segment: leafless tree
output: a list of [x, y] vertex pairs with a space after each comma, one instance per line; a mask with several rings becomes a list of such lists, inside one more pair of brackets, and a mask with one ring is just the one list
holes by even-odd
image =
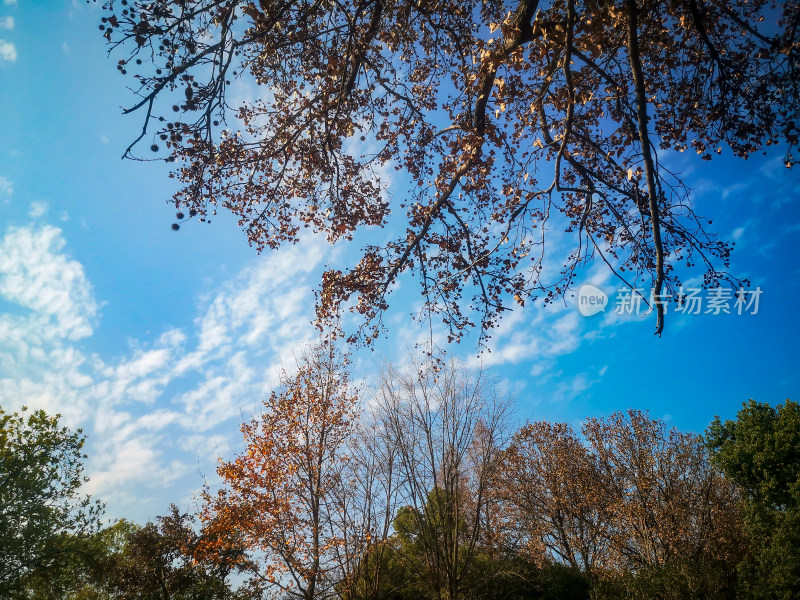
[[473, 373], [452, 362], [444, 365], [414, 363], [405, 372], [389, 366], [383, 370], [377, 401], [379, 417], [389, 442], [397, 453], [397, 474], [399, 499], [408, 505], [406, 513], [414, 523], [415, 540], [424, 557], [423, 571], [426, 582], [437, 597], [455, 600], [460, 596], [465, 576], [469, 573], [483, 530], [490, 500], [490, 486], [506, 431], [510, 401], [500, 397], [495, 386], [481, 372]]

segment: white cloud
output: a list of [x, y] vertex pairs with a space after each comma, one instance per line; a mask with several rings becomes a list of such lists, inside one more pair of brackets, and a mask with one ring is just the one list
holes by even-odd
[[490, 351], [481, 358], [475, 357], [467, 358], [467, 363], [472, 367], [476, 367], [481, 363], [486, 367], [508, 364], [545, 361], [572, 351], [578, 346], [582, 337], [581, 318], [577, 310], [572, 308], [560, 308], [555, 305], [545, 306], [531, 305], [530, 307], [516, 308], [504, 316], [497, 329], [492, 332]]
[[220, 287], [214, 295], [198, 300], [194, 331], [166, 328], [156, 340], [147, 344], [132, 339], [130, 351], [119, 357], [102, 357], [87, 351], [100, 308], [82, 265], [67, 255], [63, 231], [50, 225], [9, 228], [0, 241], [0, 301], [12, 308], [0, 315], [0, 400], [7, 411], [24, 405], [62, 413], [66, 425], [85, 428], [90, 441], [87, 471], [91, 479], [88, 490], [110, 504], [110, 515], [149, 518], [168, 501], [169, 487], [181, 478], [191, 477], [198, 467], [212, 474], [216, 455], [212, 452], [224, 435], [235, 435], [242, 412], [252, 409], [276, 382], [281, 355], [312, 334], [313, 305], [309, 275], [321, 264], [327, 247], [323, 240], [311, 238], [283, 252], [258, 259]]
[[46, 214], [49, 208], [48, 204], [45, 202], [33, 202], [30, 206], [28, 216], [35, 219], [40, 217]]
[[31, 347], [27, 353], [7, 352], [9, 341], [0, 330], [0, 400], [6, 410], [17, 410], [23, 405], [43, 409], [52, 414], [61, 413], [66, 424], [73, 426], [82, 426], [90, 411], [90, 395], [93, 379], [86, 374], [87, 358], [75, 349], [56, 344], [46, 347]]
[[137, 435], [121, 439], [105, 440], [105, 452], [100, 452], [100, 459], [95, 462], [87, 489], [89, 493], [96, 494], [109, 502], [126, 503], [141, 502], [142, 485], [133, 486], [134, 483], [145, 484], [152, 490], [166, 487], [182, 475], [190, 471], [191, 467], [177, 460], [166, 461], [162, 450], [165, 446], [163, 436], [147, 435], [137, 432]]
[[558, 384], [553, 395], [554, 401], [571, 401], [578, 397], [591, 388], [591, 385], [595, 382], [588, 379], [585, 374], [580, 373], [569, 379]]
[[5, 17], [0, 17], [0, 29], [9, 29], [9, 30], [13, 29], [15, 24], [13, 16], [7, 16]]
[[16, 48], [13, 43], [0, 39], [0, 59], [12, 62], [16, 61], [17, 57], [17, 52]]
[[51, 340], [57, 338], [76, 340], [93, 334], [91, 324], [99, 308], [93, 298], [91, 286], [86, 279], [82, 265], [62, 253], [65, 243], [60, 229], [50, 226], [37, 228], [10, 228], [0, 242], [0, 256], [4, 257], [0, 265], [0, 297], [31, 311], [25, 317], [0, 316], [0, 323], [12, 328], [21, 326], [33, 335], [26, 342], [34, 342], [38, 339]]
[[579, 322], [581, 318], [578, 312], [573, 310], [569, 312], [555, 322], [552, 328], [553, 339], [551, 344], [547, 349], [547, 354], [552, 355], [556, 355], [565, 354], [574, 350], [578, 347], [580, 340]]
[[17, 4], [17, 0], [4, 0], [4, 4], [7, 6], [16, 6]]
[[765, 177], [772, 180], [782, 180], [785, 176], [786, 170], [787, 170], [785, 157], [781, 155], [777, 155], [767, 161], [759, 168], [759, 172]]
[[14, 190], [13, 186], [13, 182], [6, 178], [7, 177], [0, 176], [0, 198], [4, 197], [9, 197], [13, 194]]

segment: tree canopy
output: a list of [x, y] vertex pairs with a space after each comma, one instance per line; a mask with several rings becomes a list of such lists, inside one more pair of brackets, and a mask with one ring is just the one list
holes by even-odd
[[3, 597], [11, 597], [20, 590], [26, 578], [32, 576], [47, 578], [57, 572], [78, 553], [86, 551], [86, 539], [97, 530], [103, 506], [82, 494], [80, 488], [85, 483], [82, 450], [85, 438], [80, 430], [74, 431], [59, 425], [60, 415], [49, 416], [43, 410], [8, 414], [0, 408], [0, 587]]
[[627, 598], [735, 598], [736, 567], [742, 556], [738, 495], [734, 487], [712, 465], [700, 437], [668, 428], [664, 421], [650, 418], [646, 413], [632, 410], [602, 418], [588, 418], [578, 433], [568, 424], [541, 422], [527, 424], [516, 433], [506, 452], [500, 488], [525, 534], [523, 538], [531, 555], [544, 554], [602, 580], [613, 580]]
[[80, 493], [83, 437], [42, 412], [0, 415], [0, 597], [15, 600], [233, 599], [282, 598], [361, 600], [571, 598], [618, 599], [788, 599], [798, 597], [800, 409], [794, 401], [775, 407], [750, 400], [733, 421], [714, 420], [704, 438], [668, 427], [664, 421], [635, 410], [584, 420], [578, 430], [565, 423], [533, 422], [511, 432], [507, 400], [479, 373], [431, 359], [402, 370], [386, 367], [370, 398], [362, 396], [368, 387], [352, 385], [348, 357], [328, 340], [310, 348], [264, 403], [264, 412], [241, 425], [245, 444], [233, 459], [219, 461], [222, 490], [206, 488], [199, 518], [172, 505], [166, 514], [141, 527], [122, 520], [100, 529], [98, 507]]
[[745, 492], [744, 528], [751, 546], [751, 552], [742, 567], [742, 591], [746, 598], [797, 598], [800, 594], [800, 451], [800, 405], [790, 400], [776, 407], [751, 400], [738, 413], [736, 420], [722, 421], [717, 417], [707, 430], [707, 442], [714, 460], [730, 480], [740, 485]]
[[[363, 340], [377, 335], [390, 290], [404, 272], [418, 276], [426, 315], [441, 315], [453, 340], [475, 323], [484, 335], [511, 304], [542, 296], [546, 303], [566, 293], [581, 267], [600, 260], [630, 287], [650, 282], [658, 334], [664, 326], [664, 303], [679, 290], [683, 273], [703, 269], [706, 285], [733, 278], [726, 272], [731, 245], [705, 230], [709, 222], [694, 213], [686, 183], [663, 164], [668, 150], [689, 151], [707, 160], [727, 146], [734, 156], [745, 158], [765, 146], [786, 144], [788, 167], [798, 140], [798, 72], [800, 5], [795, 1], [759, 0], [552, 0], [449, 0], [107, 0], [101, 30], [120, 57], [116, 68], [133, 79], [136, 98], [124, 112], [141, 114], [142, 133], [124, 152], [131, 157], [138, 142], [177, 167], [173, 175], [183, 184], [174, 199], [179, 215], [208, 220], [219, 208], [231, 211], [258, 250], [299, 242], [305, 228], [324, 233], [331, 242], [348, 239], [369, 226], [391, 225], [393, 240], [363, 246], [360, 261], [349, 269], [325, 272], [316, 311], [323, 320], [347, 307], [363, 316]], [[386, 174], [397, 170], [406, 183], [397, 198], [385, 192]], [[240, 77], [255, 91], [245, 101], [230, 91]], [[562, 232], [557, 245], [548, 234]]]

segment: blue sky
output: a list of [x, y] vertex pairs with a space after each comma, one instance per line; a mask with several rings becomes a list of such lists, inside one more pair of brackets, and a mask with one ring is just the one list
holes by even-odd
[[[353, 250], [330, 247], [316, 238], [278, 253], [256, 255], [232, 220], [221, 214], [210, 224], [190, 223], [173, 233], [174, 211], [167, 201], [174, 189], [163, 164], [122, 161], [119, 157], [141, 123], [120, 113], [132, 98], [109, 58], [97, 27], [101, 12], [97, 5], [61, 0], [0, 0], [0, 403], [6, 411], [26, 405], [62, 413], [66, 422], [88, 434], [90, 491], [108, 503], [109, 515], [142, 521], [164, 512], [171, 501], [187, 508], [204, 475], [212, 476], [217, 455], [229, 456], [238, 445], [240, 416], [251, 413], [275, 381], [280, 364], [291, 365], [291, 350], [312, 337], [313, 293], [324, 264], [345, 265]], [[581, 316], [573, 301], [546, 308], [531, 303], [514, 311], [493, 335], [490, 353], [481, 358], [487, 368], [516, 399], [517, 419], [579, 420], [633, 407], [670, 420], [679, 429], [701, 432], [715, 415], [731, 418], [749, 397], [773, 403], [800, 396], [799, 316], [800, 171], [784, 168], [782, 151], [741, 162], [723, 158], [707, 163], [680, 155], [667, 158], [689, 180], [697, 212], [714, 219], [714, 229], [737, 244], [731, 269], [762, 289], [758, 315], [669, 315], [663, 338], [653, 337], [654, 318], [622, 317], [613, 311], [617, 286], [601, 267], [591, 268], [580, 281], [594, 284], [611, 295], [609, 310], [590, 317]], [[385, 360], [400, 360], [427, 331], [410, 321], [412, 280], [404, 280], [388, 318], [389, 336], [357, 357], [357, 376], [368, 377]], [[476, 364], [474, 339], [452, 352]], [[395, 195], [403, 194], [398, 181], [389, 182]]]

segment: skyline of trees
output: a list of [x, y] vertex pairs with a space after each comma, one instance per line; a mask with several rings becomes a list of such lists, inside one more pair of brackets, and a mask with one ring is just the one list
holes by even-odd
[[[9, 558], [5, 565], [23, 564], [38, 543], [30, 531], [51, 531], [59, 553], [33, 562], [0, 581], [0, 591], [13, 600], [147, 600], [292, 598], [358, 600], [569, 598], [616, 599], [797, 598], [794, 558], [800, 550], [795, 530], [800, 465], [795, 459], [800, 426], [797, 404], [789, 400], [776, 407], [750, 401], [733, 421], [714, 420], [704, 436], [680, 432], [636, 409], [584, 420], [578, 429], [567, 423], [532, 422], [519, 426], [510, 421], [511, 399], [483, 374], [452, 363], [410, 363], [403, 368], [385, 366], [372, 389], [350, 381], [348, 356], [327, 339], [298, 355], [296, 371], [286, 372], [260, 412], [242, 425], [245, 447], [233, 458], [220, 460], [221, 489], [206, 488], [196, 508], [186, 513], [173, 505], [167, 514], [142, 527], [125, 521], [103, 525], [96, 503], [75, 493], [75, 476], [82, 471], [82, 435], [58, 426], [58, 417], [3, 415], [0, 453], [3, 478], [40, 469], [50, 484], [27, 495], [25, 530], [17, 533], [13, 498], [0, 506], [0, 542]], [[79, 500], [75, 507], [83, 520], [50, 509], [54, 487]], [[31, 459], [26, 471], [13, 467]]]

